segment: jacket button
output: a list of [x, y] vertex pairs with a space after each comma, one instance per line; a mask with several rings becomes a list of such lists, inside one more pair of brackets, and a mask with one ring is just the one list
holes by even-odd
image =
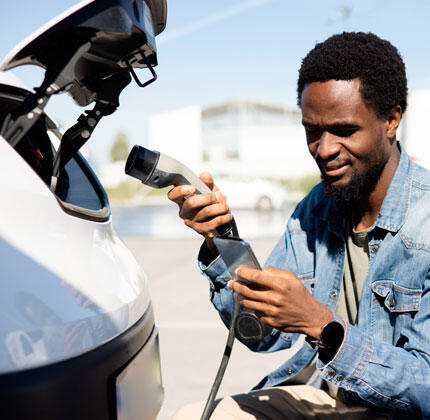
[[343, 381], [344, 380], [344, 376], [342, 375], [338, 375], [336, 379], [339, 381]]
[[374, 245], [371, 247], [371, 251], [374, 253], [375, 253], [377, 252], [379, 247], [377, 246], [379, 245]]
[[337, 291], [333, 290], [335, 291], [332, 291], [330, 295], [332, 298], [336, 298], [337, 296]]
[[331, 378], [335, 376], [336, 372], [333, 370], [332, 370], [328, 372], [328, 376], [331, 377]]
[[292, 369], [288, 369], [287, 372], [289, 375], [293, 374], [294, 371]]

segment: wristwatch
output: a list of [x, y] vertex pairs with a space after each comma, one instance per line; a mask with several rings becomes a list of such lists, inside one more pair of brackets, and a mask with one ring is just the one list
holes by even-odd
[[333, 320], [329, 322], [322, 328], [320, 340], [313, 339], [310, 337], [306, 337], [306, 340], [310, 345], [313, 348], [317, 347], [324, 350], [329, 351], [336, 351], [340, 346], [344, 338], [344, 329], [342, 320], [336, 316]]

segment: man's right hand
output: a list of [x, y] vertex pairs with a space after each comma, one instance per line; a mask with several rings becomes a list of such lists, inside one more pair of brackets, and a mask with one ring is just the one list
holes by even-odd
[[211, 175], [207, 172], [203, 172], [200, 176], [201, 180], [211, 189], [212, 193], [206, 194], [195, 194], [195, 187], [191, 185], [183, 185], [175, 187], [168, 192], [168, 198], [179, 206], [179, 216], [183, 219], [185, 224], [190, 227], [205, 238], [207, 244], [213, 255], [217, 256], [218, 252], [213, 243], [213, 238], [217, 235], [216, 228], [231, 221], [232, 217], [230, 209], [226, 202], [226, 199], [215, 185]]

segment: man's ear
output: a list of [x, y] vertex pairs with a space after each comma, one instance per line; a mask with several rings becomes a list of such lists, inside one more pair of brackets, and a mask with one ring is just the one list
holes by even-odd
[[393, 139], [393, 141], [396, 137], [396, 133], [398, 126], [399, 126], [402, 115], [402, 110], [400, 106], [401, 105], [397, 105], [388, 112], [385, 117], [385, 124], [386, 134], [388, 139]]

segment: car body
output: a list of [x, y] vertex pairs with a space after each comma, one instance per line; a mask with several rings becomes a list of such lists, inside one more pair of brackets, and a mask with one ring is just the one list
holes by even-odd
[[[158, 340], [146, 274], [120, 239], [112, 226], [109, 202], [105, 190], [79, 151], [103, 115], [114, 112], [118, 105], [117, 96], [130, 79], [133, 67], [156, 66], [155, 36], [164, 29], [166, 17], [166, 0], [86, 0], [65, 12], [18, 45], [1, 64], [0, 85], [0, 172], [0, 263], [0, 418], [15, 419], [155, 419], [163, 399]], [[75, 126], [63, 133], [43, 109], [51, 95], [67, 91], [79, 107], [95, 103], [93, 113], [86, 111]], [[35, 64], [46, 69], [43, 85], [33, 91], [26, 90], [5, 71], [22, 64]], [[52, 46], [60, 41], [61, 50]]]

